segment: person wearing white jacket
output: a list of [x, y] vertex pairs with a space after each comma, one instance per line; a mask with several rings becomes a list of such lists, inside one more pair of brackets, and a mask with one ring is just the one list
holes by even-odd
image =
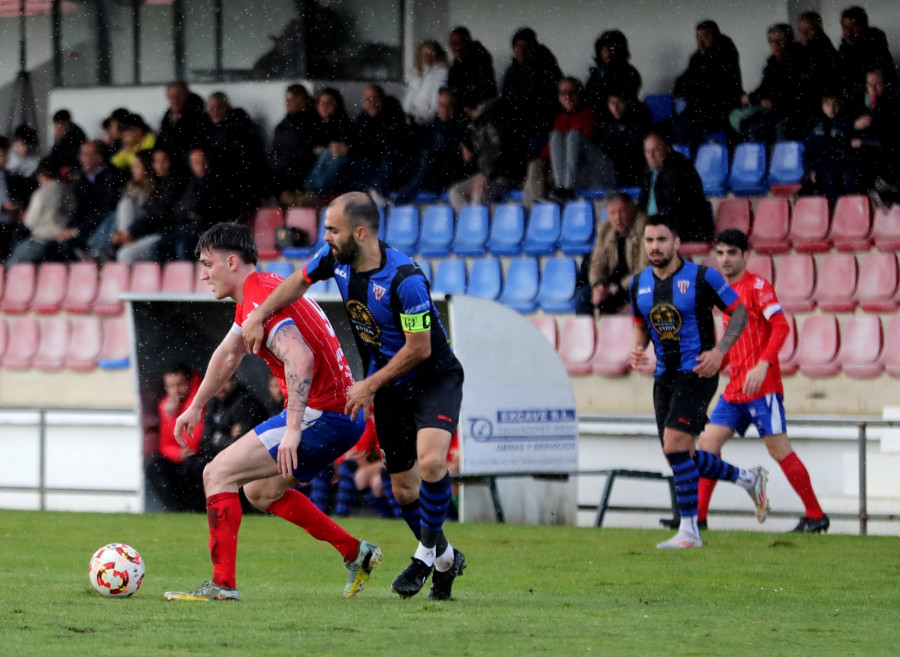
[[419, 45], [415, 61], [415, 68], [408, 73], [405, 91], [402, 104], [404, 112], [412, 117], [417, 124], [424, 125], [434, 119], [437, 110], [438, 94], [440, 89], [446, 85], [449, 68], [448, 58], [446, 52], [436, 40], [426, 40]]

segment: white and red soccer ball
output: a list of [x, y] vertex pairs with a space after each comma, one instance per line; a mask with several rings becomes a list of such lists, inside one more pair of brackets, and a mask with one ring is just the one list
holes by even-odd
[[127, 545], [119, 543], [112, 543], [102, 547], [96, 551], [90, 561], [89, 574], [91, 584], [99, 593], [105, 596], [121, 598], [131, 596], [140, 588], [145, 574], [145, 564], [139, 553], [133, 548]]

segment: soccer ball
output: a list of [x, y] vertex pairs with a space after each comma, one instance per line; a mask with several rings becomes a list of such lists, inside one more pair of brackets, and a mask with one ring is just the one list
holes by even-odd
[[138, 552], [133, 548], [127, 545], [119, 543], [112, 543], [102, 547], [95, 552], [90, 561], [89, 574], [91, 584], [101, 595], [120, 598], [131, 596], [140, 588], [145, 574], [145, 564]]

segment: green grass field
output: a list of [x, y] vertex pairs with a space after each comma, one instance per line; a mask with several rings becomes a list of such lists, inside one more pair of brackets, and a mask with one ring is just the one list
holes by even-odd
[[[77, 656], [233, 655], [438, 656], [501, 655], [758, 655], [897, 655], [900, 648], [900, 539], [885, 537], [816, 536], [707, 531], [705, 549], [661, 552], [654, 544], [670, 534], [664, 531], [450, 524], [448, 537], [467, 554], [469, 569], [456, 585], [453, 602], [428, 602], [424, 593], [409, 600], [400, 600], [389, 588], [392, 577], [404, 567], [415, 545], [403, 523], [372, 519], [349, 519], [343, 524], [354, 534], [381, 545], [386, 558], [364, 591], [351, 600], [341, 598], [345, 572], [338, 553], [280, 519], [258, 516], [244, 517], [238, 567], [239, 603], [165, 602], [164, 590], [193, 588], [210, 575], [204, 515], [117, 515], [0, 511], [0, 655]], [[115, 600], [99, 596], [88, 583], [87, 564], [94, 549], [111, 541], [133, 544], [147, 561], [147, 573], [142, 589], [131, 599]]]

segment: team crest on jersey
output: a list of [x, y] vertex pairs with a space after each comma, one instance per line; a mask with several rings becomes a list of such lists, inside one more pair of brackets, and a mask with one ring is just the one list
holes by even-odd
[[681, 314], [677, 308], [673, 305], [668, 303], [661, 303], [652, 307], [648, 315], [649, 322], [656, 331], [661, 340], [679, 340], [679, 332], [682, 326], [683, 322]]
[[681, 294], [685, 294], [689, 288], [691, 281], [682, 279], [678, 281], [678, 288]]
[[380, 301], [386, 292], [386, 288], [376, 284], [373, 284], [373, 293], [376, 301]]
[[377, 347], [381, 347], [381, 330], [368, 307], [363, 303], [359, 301], [351, 299], [346, 303], [347, 315], [356, 334], [363, 343]]

